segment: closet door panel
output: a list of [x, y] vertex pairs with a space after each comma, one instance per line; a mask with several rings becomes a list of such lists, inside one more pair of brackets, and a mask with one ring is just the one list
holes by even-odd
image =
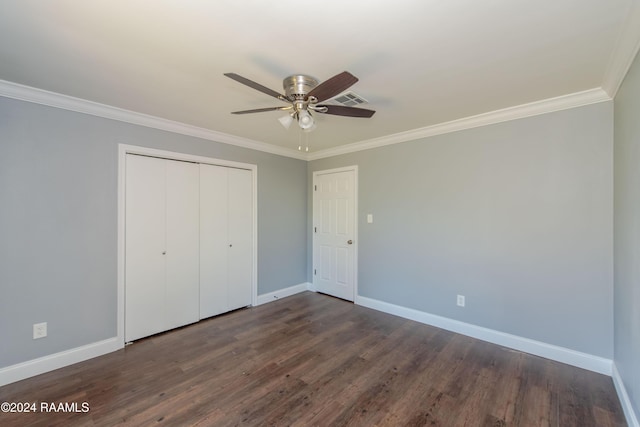
[[166, 330], [199, 321], [199, 170], [197, 164], [178, 161], [167, 160], [166, 209]]
[[164, 330], [165, 305], [165, 262], [163, 253], [165, 249], [165, 164], [164, 160], [134, 155], [126, 155], [126, 204], [125, 273], [126, 277], [125, 286], [125, 341], [130, 341], [160, 332]]
[[229, 213], [228, 217], [229, 249], [228, 272], [229, 310], [247, 306], [251, 304], [252, 267], [253, 244], [252, 231], [252, 217], [253, 213], [252, 198], [252, 173], [248, 170], [229, 168], [228, 173], [228, 205]]
[[227, 266], [228, 248], [227, 221], [228, 212], [227, 205], [228, 168], [204, 164], [200, 164], [200, 318], [207, 318], [228, 311], [228, 297], [227, 286], [228, 276]]

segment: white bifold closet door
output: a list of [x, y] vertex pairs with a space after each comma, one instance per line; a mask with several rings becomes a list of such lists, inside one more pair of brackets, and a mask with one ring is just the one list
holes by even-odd
[[125, 340], [130, 341], [198, 321], [199, 315], [199, 170], [198, 164], [134, 155], [126, 155], [126, 165], [125, 296]]
[[200, 171], [200, 319], [205, 318], [252, 304], [251, 303], [253, 254], [252, 207], [252, 189], [253, 183], [252, 172], [248, 170], [201, 164]]

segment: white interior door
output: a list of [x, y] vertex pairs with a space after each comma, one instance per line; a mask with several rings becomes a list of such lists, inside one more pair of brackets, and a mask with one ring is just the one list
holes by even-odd
[[201, 164], [200, 169], [200, 212], [201, 243], [200, 260], [200, 317], [204, 318], [242, 307], [250, 305], [252, 298], [253, 270], [253, 176], [251, 170]]
[[199, 166], [194, 163], [179, 161], [165, 160], [166, 165], [166, 293], [165, 330], [176, 328], [199, 320]]
[[125, 277], [125, 341], [131, 341], [177, 327], [196, 322], [199, 318], [199, 184], [198, 165], [191, 163], [134, 155], [126, 155], [126, 184]]
[[228, 272], [228, 298], [229, 310], [247, 306], [251, 304], [253, 255], [252, 206], [252, 173], [248, 170], [232, 168], [228, 168], [228, 237], [229, 241]]
[[314, 285], [317, 291], [329, 294], [346, 300], [353, 301], [355, 296], [356, 266], [356, 206], [357, 202], [356, 185], [356, 167], [314, 173], [313, 219], [314, 229], [313, 238], [314, 278]]
[[227, 168], [223, 167], [201, 164], [200, 169], [200, 226], [201, 230], [200, 245], [200, 318], [207, 318], [227, 311], [228, 290], [226, 285], [228, 281], [228, 235], [227, 220], [228, 214], [227, 193], [228, 189]]
[[165, 160], [135, 155], [126, 155], [126, 227], [125, 250], [126, 257], [125, 266], [125, 341], [131, 341], [163, 331], [165, 315], [165, 249]]

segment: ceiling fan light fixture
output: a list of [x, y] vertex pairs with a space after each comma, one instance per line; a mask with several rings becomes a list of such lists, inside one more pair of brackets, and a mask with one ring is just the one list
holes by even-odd
[[281, 124], [282, 124], [284, 128], [288, 130], [290, 127], [290, 126], [294, 119], [293, 119], [292, 115], [288, 114], [284, 116], [283, 116], [278, 119]]
[[300, 127], [304, 130], [312, 130], [315, 124], [315, 122], [313, 118], [310, 113], [306, 110], [300, 110], [298, 113], [298, 123]]

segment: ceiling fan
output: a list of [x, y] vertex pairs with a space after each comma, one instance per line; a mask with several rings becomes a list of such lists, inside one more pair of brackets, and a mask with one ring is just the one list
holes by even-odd
[[290, 104], [286, 106], [262, 108], [232, 112], [232, 114], [243, 114], [273, 111], [288, 111], [289, 115], [280, 119], [281, 123], [287, 128], [295, 119], [302, 130], [309, 131], [314, 129], [315, 123], [311, 112], [351, 117], [370, 118], [375, 112], [374, 110], [338, 105], [325, 105], [321, 103], [341, 93], [356, 83], [358, 79], [349, 72], [344, 71], [321, 83], [314, 78], [306, 75], [292, 75], [285, 78], [283, 82], [284, 95], [251, 80], [234, 73], [225, 73], [224, 75], [240, 83]]

